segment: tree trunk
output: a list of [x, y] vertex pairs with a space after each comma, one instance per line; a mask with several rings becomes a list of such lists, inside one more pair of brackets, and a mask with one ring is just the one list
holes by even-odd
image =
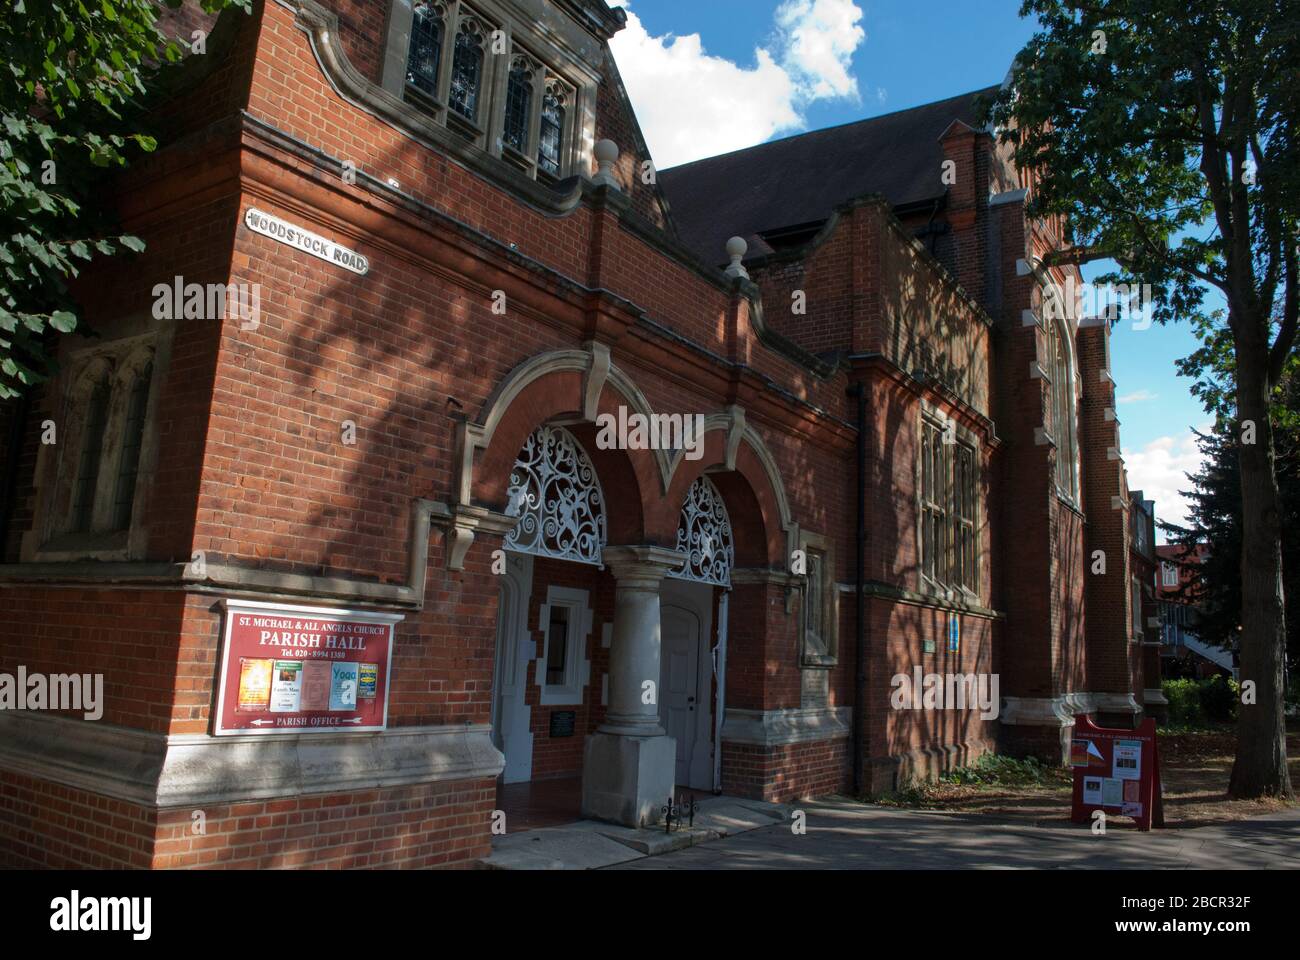
[[[1254, 684], [1254, 703], [1239, 703], [1238, 746], [1228, 790], [1233, 798], [1293, 795], [1287, 765], [1283, 703], [1286, 635], [1281, 552], [1281, 501], [1275, 470], [1267, 365], [1268, 339], [1259, 335], [1268, 325], [1246, 318], [1236, 324], [1238, 445], [1242, 514], [1241, 596], [1242, 600], [1239, 669], [1240, 682]], [[1253, 443], [1248, 443], [1247, 428], [1254, 423]]]

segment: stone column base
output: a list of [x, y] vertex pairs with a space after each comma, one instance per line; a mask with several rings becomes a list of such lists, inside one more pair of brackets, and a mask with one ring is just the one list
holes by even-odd
[[634, 827], [652, 824], [660, 821], [660, 811], [675, 790], [676, 740], [669, 736], [635, 737], [596, 732], [588, 737], [585, 743], [582, 792], [582, 817], [604, 820]]

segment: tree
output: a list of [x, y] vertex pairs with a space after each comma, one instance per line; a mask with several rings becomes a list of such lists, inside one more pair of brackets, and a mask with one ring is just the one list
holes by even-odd
[[[1236, 439], [1230, 422], [1222, 419], [1209, 434], [1196, 433], [1203, 460], [1199, 470], [1189, 476], [1194, 488], [1182, 492], [1190, 505], [1187, 525], [1161, 523], [1172, 545], [1179, 546], [1178, 563], [1194, 572], [1192, 578], [1181, 578], [1176, 598], [1197, 608], [1197, 634], [1202, 641], [1236, 652], [1242, 619], [1240, 563], [1242, 526], [1240, 481]], [[1285, 595], [1300, 595], [1300, 425], [1295, 414], [1300, 408], [1300, 381], [1288, 377], [1275, 415], [1276, 468], [1283, 511], [1282, 537], [1283, 581]], [[1287, 618], [1287, 672], [1292, 676], [1300, 666], [1300, 617]], [[1204, 554], [1197, 549], [1203, 545], [1210, 547]]]
[[1159, 324], [1183, 317], [1214, 325], [1204, 308], [1208, 289], [1220, 290], [1228, 305], [1221, 322], [1234, 366], [1232, 409], [1241, 491], [1242, 678], [1256, 683], [1257, 705], [1240, 711], [1238, 746], [1229, 789], [1232, 796], [1290, 795], [1282, 704], [1285, 625], [1281, 551], [1281, 515], [1271, 410], [1295, 341], [1300, 290], [1297, 224], [1300, 213], [1300, 154], [1294, 137], [1300, 103], [1298, 22], [1292, 0], [1025, 0], [1021, 15], [1036, 15], [1041, 27], [1019, 55], [1009, 83], [988, 107], [988, 118], [1002, 128], [1001, 139], [1012, 146], [1019, 169], [1032, 171], [1031, 214], [1063, 216], [1071, 231], [1071, 249], [1053, 252], [1062, 261], [1112, 257], [1120, 268], [1102, 279], [1151, 284], [1156, 297], [1153, 314]]
[[[93, 200], [102, 170], [126, 165], [132, 152], [154, 150], [156, 141], [138, 126], [156, 81], [183, 58], [182, 44], [163, 35], [158, 22], [163, 5], [179, 9], [183, 0], [15, 0], [0, 22], [0, 215], [0, 399], [11, 397], [45, 376], [49, 363], [46, 345], [51, 332], [71, 332], [79, 321], [67, 284], [85, 261], [145, 247], [137, 237], [114, 235], [113, 224]], [[249, 0], [200, 0], [204, 12], [214, 13], [231, 5], [249, 11]]]

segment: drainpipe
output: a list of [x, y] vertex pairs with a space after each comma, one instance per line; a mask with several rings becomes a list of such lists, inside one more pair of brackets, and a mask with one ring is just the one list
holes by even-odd
[[866, 516], [865, 507], [866, 477], [866, 394], [861, 382], [854, 382], [847, 392], [857, 403], [856, 420], [857, 429], [856, 448], [857, 466], [856, 502], [857, 520], [855, 551], [855, 660], [856, 678], [853, 711], [853, 785], [855, 796], [862, 796], [865, 779], [865, 765], [864, 760], [867, 680], [866, 661], [866, 629], [864, 603]]
[[7, 541], [13, 510], [22, 450], [22, 446], [31, 404], [31, 390], [27, 389], [21, 394], [13, 411], [10, 435], [6, 449], [7, 462], [0, 488], [0, 562], [2, 562]]

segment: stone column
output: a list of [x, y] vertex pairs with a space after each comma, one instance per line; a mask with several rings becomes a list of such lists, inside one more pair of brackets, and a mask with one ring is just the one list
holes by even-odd
[[[585, 743], [582, 800], [583, 816], [634, 826], [655, 823], [675, 784], [676, 743], [660, 725], [658, 701], [660, 678], [660, 585], [666, 573], [684, 562], [682, 553], [654, 546], [618, 546], [605, 549], [603, 558], [616, 580], [615, 611], [610, 654], [609, 703], [605, 721]], [[653, 684], [654, 697], [647, 696], [647, 681]]]

